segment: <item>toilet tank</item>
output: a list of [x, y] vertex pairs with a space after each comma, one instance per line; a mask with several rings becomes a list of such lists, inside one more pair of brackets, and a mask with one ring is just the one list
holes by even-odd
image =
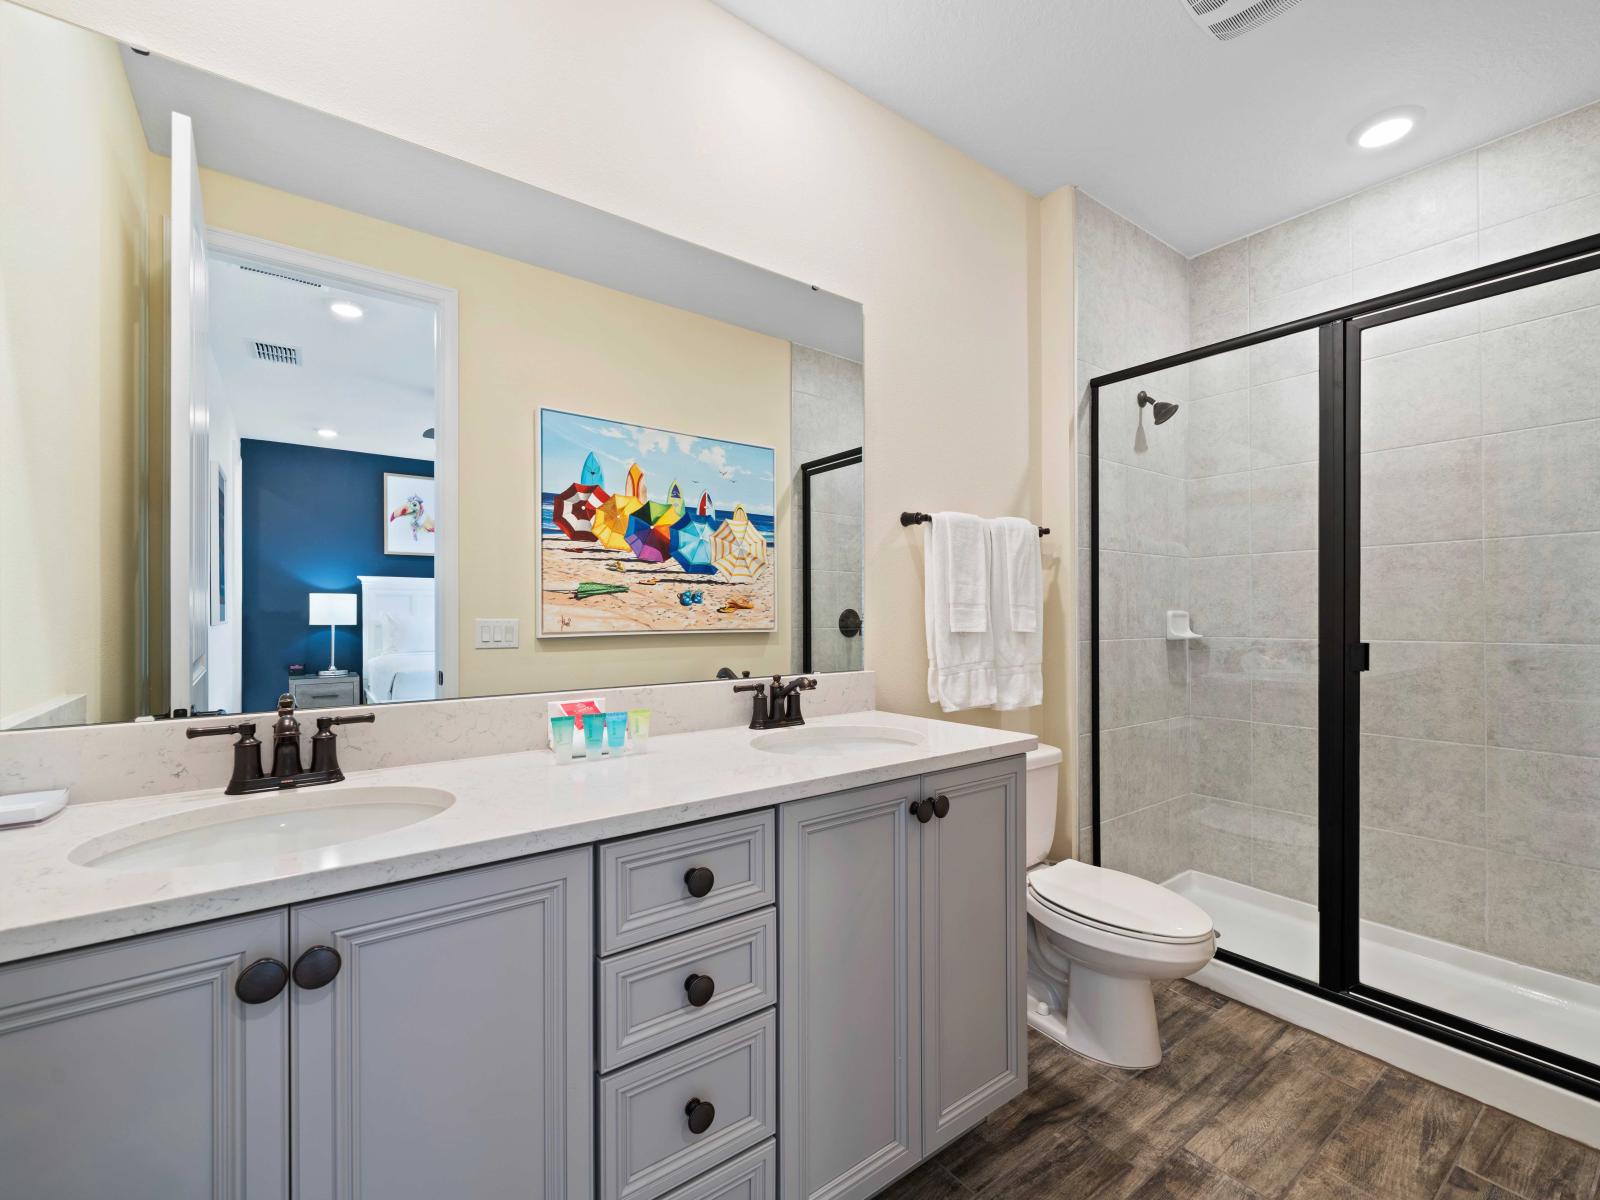
[[1035, 865], [1048, 855], [1055, 836], [1058, 801], [1058, 781], [1063, 755], [1059, 748], [1042, 744], [1026, 755], [1026, 842], [1027, 866]]

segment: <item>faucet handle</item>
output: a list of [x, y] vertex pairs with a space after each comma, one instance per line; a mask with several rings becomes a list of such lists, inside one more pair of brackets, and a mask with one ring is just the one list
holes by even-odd
[[190, 727], [186, 729], [186, 737], [191, 739], [210, 736], [239, 735], [242, 744], [254, 741], [257, 727], [254, 722], [241, 722], [224, 726], [204, 727]]
[[375, 723], [375, 714], [371, 712], [364, 713], [346, 716], [322, 717], [317, 718], [317, 724], [319, 731], [326, 731], [333, 726], [361, 723]]

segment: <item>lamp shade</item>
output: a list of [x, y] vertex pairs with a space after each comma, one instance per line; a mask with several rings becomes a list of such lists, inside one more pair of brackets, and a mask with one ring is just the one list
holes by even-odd
[[357, 596], [353, 593], [310, 593], [308, 624], [320, 626], [341, 625], [354, 625], [357, 621]]

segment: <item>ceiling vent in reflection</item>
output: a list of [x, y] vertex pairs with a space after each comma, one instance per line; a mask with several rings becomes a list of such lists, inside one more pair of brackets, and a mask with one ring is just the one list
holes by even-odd
[[1219, 41], [1233, 40], [1256, 29], [1293, 8], [1301, 0], [1184, 0], [1185, 11], [1208, 33]]
[[259, 342], [254, 342], [256, 357], [263, 361], [294, 366], [300, 365], [299, 353], [297, 348]]
[[267, 276], [319, 289], [325, 287], [321, 283], [275, 270], [243, 264], [238, 264], [241, 270], [255, 274]]

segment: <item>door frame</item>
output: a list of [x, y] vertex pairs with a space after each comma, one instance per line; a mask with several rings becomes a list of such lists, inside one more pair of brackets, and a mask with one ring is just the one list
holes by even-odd
[[1359, 686], [1365, 659], [1360, 634], [1360, 335], [1365, 329], [1600, 268], [1600, 233], [1096, 377], [1089, 381], [1089, 721], [1083, 731], [1089, 744], [1091, 861], [1101, 864], [1100, 641], [1099, 399], [1104, 387], [1314, 329], [1319, 335], [1318, 764], [1319, 972], [1314, 981], [1219, 947], [1216, 959], [1584, 1096], [1600, 1099], [1600, 1066], [1359, 982]]
[[435, 436], [435, 474], [439, 524], [434, 560], [436, 643], [436, 699], [456, 698], [460, 693], [459, 566], [460, 562], [458, 345], [459, 331], [458, 291], [451, 288], [253, 236], [209, 226], [206, 231], [209, 249], [220, 255], [291, 273], [308, 274], [359, 290], [431, 305], [436, 313], [434, 393], [436, 405]]

